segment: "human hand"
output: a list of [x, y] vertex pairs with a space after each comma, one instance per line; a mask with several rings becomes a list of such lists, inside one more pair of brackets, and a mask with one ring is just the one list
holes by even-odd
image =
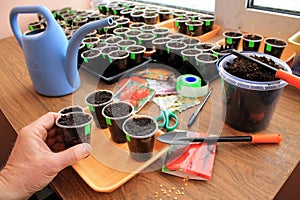
[[[58, 116], [58, 113], [47, 113], [32, 123], [22, 129], [18, 135], [16, 142], [5, 167], [0, 172], [0, 199], [25, 199], [30, 197], [35, 192], [40, 190], [50, 183], [59, 171], [81, 159], [87, 157], [91, 151], [91, 146], [86, 143], [79, 144], [65, 150], [64, 151], [61, 144], [58, 139], [53, 140], [53, 137], [47, 137], [50, 136], [54, 136], [56, 131], [55, 121]], [[56, 151], [63, 150], [57, 153], [51, 151], [52, 148]], [[47, 144], [53, 147], [50, 149]]]

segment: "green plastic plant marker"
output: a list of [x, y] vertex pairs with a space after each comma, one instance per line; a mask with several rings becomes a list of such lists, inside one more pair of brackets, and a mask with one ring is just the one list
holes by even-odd
[[109, 57], [109, 62], [112, 63], [112, 59], [110, 58]]
[[205, 21], [205, 26], [210, 26], [211, 24], [211, 22], [209, 21]]
[[198, 60], [196, 60], [196, 64], [198, 67], [199, 63]]
[[90, 111], [93, 112], [95, 112], [94, 106], [88, 105], [90, 106], [88, 106]]
[[106, 123], [111, 126], [112, 126], [111, 120], [108, 118], [104, 118], [106, 119]]
[[186, 59], [184, 55], [182, 57], [183, 61], [187, 60]]
[[142, 44], [142, 41], [140, 40], [138, 40], [138, 44]]
[[85, 62], [86, 62], [87, 64], [88, 60], [85, 56], [84, 61]]
[[232, 38], [227, 38], [226, 41], [227, 44], [232, 44]]
[[34, 30], [33, 26], [31, 24], [29, 27], [30, 30]]
[[114, 15], [117, 15], [117, 11], [115, 10], [113, 10]]
[[56, 13], [53, 13], [54, 18], [56, 18], [57, 14], [56, 16]]
[[249, 45], [248, 46], [252, 48], [254, 47], [254, 42], [253, 41], [249, 41]]
[[131, 59], [135, 59], [135, 54], [133, 53], [131, 53], [130, 56]]
[[91, 132], [91, 124], [89, 124], [85, 126], [85, 130], [84, 134], [87, 135], [89, 135]]
[[269, 51], [270, 52], [272, 48], [273, 47], [269, 44], [267, 44], [266, 47], [266, 51]]
[[213, 54], [217, 56], [219, 56], [219, 54], [215, 52]]
[[126, 133], [126, 138], [128, 142], [131, 142], [131, 139], [129, 135], [127, 134]]
[[98, 6], [99, 10], [103, 10], [103, 7], [102, 6]]
[[105, 27], [103, 28], [104, 32], [107, 32], [107, 28]]
[[109, 8], [107, 7], [106, 6], [106, 11], [109, 12]]
[[90, 49], [90, 44], [86, 44], [87, 49]]
[[194, 26], [189, 26], [189, 30], [192, 31], [194, 30]]
[[104, 60], [106, 57], [103, 53], [102, 56]]
[[179, 24], [176, 20], [175, 25], [177, 28], [179, 25]]
[[167, 48], [167, 53], [170, 54], [170, 48]]

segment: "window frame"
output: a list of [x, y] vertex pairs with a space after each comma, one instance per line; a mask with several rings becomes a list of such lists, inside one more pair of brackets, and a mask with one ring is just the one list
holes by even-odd
[[247, 7], [247, 8], [251, 8], [261, 10], [268, 11], [276, 13], [277, 12], [285, 14], [300, 16], [300, 12], [296, 11], [292, 11], [284, 9], [276, 8], [262, 6], [256, 5], [254, 5], [254, 1], [256, 0], [248, 0]]

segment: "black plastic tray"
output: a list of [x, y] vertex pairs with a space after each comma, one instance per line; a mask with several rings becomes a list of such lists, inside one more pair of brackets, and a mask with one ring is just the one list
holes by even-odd
[[101, 80], [108, 84], [112, 84], [118, 81], [122, 78], [133, 76], [136, 71], [142, 70], [148, 68], [163, 68], [171, 70], [175, 73], [176, 76], [179, 76], [183, 74], [193, 74], [200, 77], [203, 81], [203, 79], [200, 73], [196, 70], [191, 70], [184, 68], [180, 68], [175, 66], [171, 66], [160, 62], [155, 59], [155, 56], [151, 57], [144, 57], [144, 62], [141, 64], [121, 72], [116, 72], [115, 74], [111, 75], [106, 75], [105, 72], [102, 74], [100, 74], [94, 70], [91, 69], [87, 67], [83, 64], [80, 67], [90, 73], [97, 77]]

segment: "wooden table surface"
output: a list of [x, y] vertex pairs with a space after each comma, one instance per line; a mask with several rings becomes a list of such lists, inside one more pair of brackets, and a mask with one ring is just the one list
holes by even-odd
[[[185, 186], [182, 178], [162, 173], [159, 169], [145, 173], [140, 173], [112, 193], [95, 192], [86, 184], [72, 167], [65, 168], [50, 184], [63, 199], [160, 199], [155, 197], [155, 192], [164, 199], [168, 197], [161, 192], [161, 187], [168, 189], [184, 187], [184, 194], [180, 195], [177, 199], [273, 199], [276, 194], [299, 162], [300, 154], [300, 139], [299, 135], [300, 125], [300, 91], [288, 85], [282, 94], [270, 125], [263, 133], [282, 133], [283, 137], [282, 143], [278, 145], [254, 145], [243, 143], [218, 143], [212, 178], [210, 181], [197, 181], [189, 180]], [[19, 132], [21, 128], [49, 111], [58, 111], [62, 108], [77, 103], [82, 103], [82, 96], [96, 88], [103, 87], [114, 90], [115, 85], [95, 84], [90, 85], [86, 83], [90, 81], [98, 83], [81, 71], [82, 87], [72, 95], [61, 97], [52, 98], [41, 96], [34, 91], [26, 66], [22, 51], [14, 37], [10, 37], [0, 40], [0, 90], [1, 94], [0, 107], [16, 131]], [[215, 120], [214, 112], [220, 111], [221, 93], [221, 80], [217, 79], [209, 85], [214, 88], [213, 94], [192, 128], [202, 131], [208, 128], [211, 120]], [[223, 135], [247, 135], [229, 127], [225, 124], [219, 127], [212, 124], [211, 128]], [[184, 128], [186, 119], [196, 108], [192, 108], [184, 114], [179, 115], [181, 122], [180, 126]]]

